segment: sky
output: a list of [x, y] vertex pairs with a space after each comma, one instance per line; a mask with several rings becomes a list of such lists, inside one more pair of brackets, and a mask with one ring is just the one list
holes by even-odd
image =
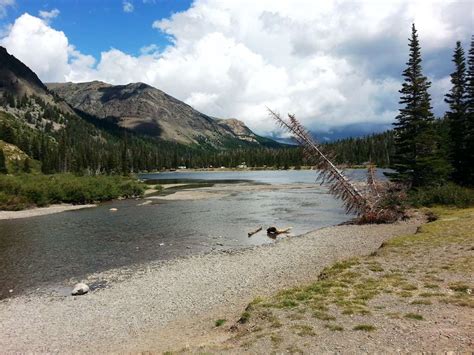
[[99, 80], [114, 84], [145, 82], [189, 104], [203, 113], [220, 118], [239, 118], [260, 135], [277, 135], [281, 133], [267, 114], [266, 106], [283, 114], [291, 112], [320, 137], [374, 132], [388, 129], [397, 115], [401, 75], [408, 57], [408, 41], [412, 22], [416, 25], [421, 43], [424, 72], [432, 82], [431, 93], [434, 113], [440, 117], [446, 109], [443, 97], [450, 87], [449, 75], [453, 70], [451, 59], [456, 40], [460, 40], [467, 52], [471, 37], [474, 33], [474, 1], [386, 0], [382, 1], [324, 0], [46, 0], [0, 0], [0, 44], [31, 68], [45, 82], [79, 82]]

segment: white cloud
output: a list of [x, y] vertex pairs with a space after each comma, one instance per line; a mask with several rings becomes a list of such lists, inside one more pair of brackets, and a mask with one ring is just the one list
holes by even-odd
[[132, 2], [128, 1], [123, 1], [122, 6], [123, 4], [123, 11], [127, 13], [130, 13], [134, 11], [134, 6]]
[[267, 115], [265, 105], [283, 113], [292, 112], [313, 130], [323, 131], [354, 123], [390, 123], [396, 115], [401, 77], [408, 53], [407, 40], [412, 22], [417, 23], [425, 63], [439, 63], [428, 67], [438, 68], [441, 74], [427, 72], [433, 79], [432, 94], [436, 111], [441, 112], [444, 108], [442, 97], [446, 90], [446, 76], [451, 70], [451, 50], [456, 40], [463, 40], [466, 46], [471, 30], [469, 3], [454, 1], [431, 3], [422, 0], [376, 1], [363, 2], [295, 0], [291, 2], [280, 0], [244, 0], [228, 2], [217, 0], [196, 0], [189, 9], [153, 23], [153, 27], [172, 37], [172, 44], [161, 50], [153, 44], [143, 47], [139, 56], [133, 56], [113, 48], [103, 52], [97, 62], [93, 57], [82, 54], [73, 47], [62, 32], [55, 30], [39, 19], [26, 15], [19, 17], [2, 42], [7, 49], [31, 67], [45, 81], [76, 81], [101, 80], [115, 84], [142, 81], [154, 86], [190, 104], [204, 113], [219, 117], [235, 117], [243, 120], [252, 128], [263, 134], [273, 132], [276, 128]]
[[8, 35], [1, 40], [1, 44], [12, 54], [24, 62], [39, 75], [42, 80], [51, 81], [63, 81], [70, 70], [68, 62], [68, 40], [66, 36], [63, 32], [54, 30], [50, 27], [41, 19], [28, 14], [24, 14], [16, 19]]
[[140, 53], [144, 55], [151, 54], [155, 53], [159, 51], [159, 47], [155, 44], [149, 44], [151, 45], [144, 46], [140, 48]]
[[15, 5], [15, 0], [0, 0], [0, 18], [2, 18], [6, 16], [7, 14], [7, 8]]
[[57, 8], [54, 9], [50, 11], [46, 11], [40, 10], [39, 12], [39, 16], [47, 22], [49, 22], [53, 19], [57, 17], [60, 13], [60, 12]]

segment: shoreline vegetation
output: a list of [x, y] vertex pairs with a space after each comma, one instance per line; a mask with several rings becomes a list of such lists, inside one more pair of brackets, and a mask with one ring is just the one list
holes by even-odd
[[59, 204], [81, 205], [92, 204], [119, 198], [139, 197], [143, 195], [147, 186], [142, 182], [130, 177], [101, 175], [99, 176], [78, 176], [70, 174], [60, 174], [46, 175], [38, 174], [4, 175], [0, 175], [0, 210], [9, 211], [16, 211]]

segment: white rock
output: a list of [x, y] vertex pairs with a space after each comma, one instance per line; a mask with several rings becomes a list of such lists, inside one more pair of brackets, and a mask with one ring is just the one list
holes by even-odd
[[75, 285], [71, 293], [73, 295], [82, 295], [87, 293], [88, 291], [89, 293], [89, 287], [87, 284], [83, 283], [79, 283]]
[[114, 212], [118, 210], [117, 208], [111, 208], [108, 210]]

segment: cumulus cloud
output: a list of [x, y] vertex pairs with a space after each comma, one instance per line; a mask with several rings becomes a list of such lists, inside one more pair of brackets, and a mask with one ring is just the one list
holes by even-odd
[[[209, 115], [220, 117], [237, 117], [261, 134], [273, 133], [275, 129], [273, 122], [266, 115], [265, 105], [283, 113], [292, 112], [312, 129], [320, 132], [358, 124], [384, 125], [392, 122], [397, 113], [401, 74], [408, 55], [407, 40], [412, 22], [417, 23], [425, 62], [425, 71], [433, 82], [432, 91], [433, 105], [439, 115], [445, 108], [442, 98], [449, 85], [447, 77], [451, 71], [451, 51], [456, 40], [463, 40], [467, 46], [472, 26], [470, 22], [470, 4], [462, 1], [428, 3], [422, 0], [370, 1], [363, 2], [294, 0], [290, 3], [283, 0], [243, 0], [225, 3], [218, 0], [196, 0], [189, 9], [153, 23], [153, 28], [169, 36], [171, 44], [163, 49], [153, 45], [144, 46], [137, 57], [113, 48], [103, 52], [98, 60], [81, 53], [70, 44], [63, 33], [52, 28], [43, 21], [28, 15], [22, 15], [13, 25], [9, 33], [2, 41], [8, 49], [36, 71], [44, 81], [74, 81], [101, 80], [115, 84], [142, 81], [159, 88]], [[35, 36], [38, 49], [31, 50], [27, 38]], [[44, 47], [39, 43], [52, 43]]]
[[123, 4], [123, 11], [127, 13], [130, 13], [134, 11], [134, 6], [132, 2], [128, 1], [123, 1], [122, 6]]
[[52, 19], [56, 18], [60, 13], [60, 11], [56, 8], [50, 11], [40, 10], [39, 13], [39, 17], [40, 17], [46, 21], [50, 21]]

